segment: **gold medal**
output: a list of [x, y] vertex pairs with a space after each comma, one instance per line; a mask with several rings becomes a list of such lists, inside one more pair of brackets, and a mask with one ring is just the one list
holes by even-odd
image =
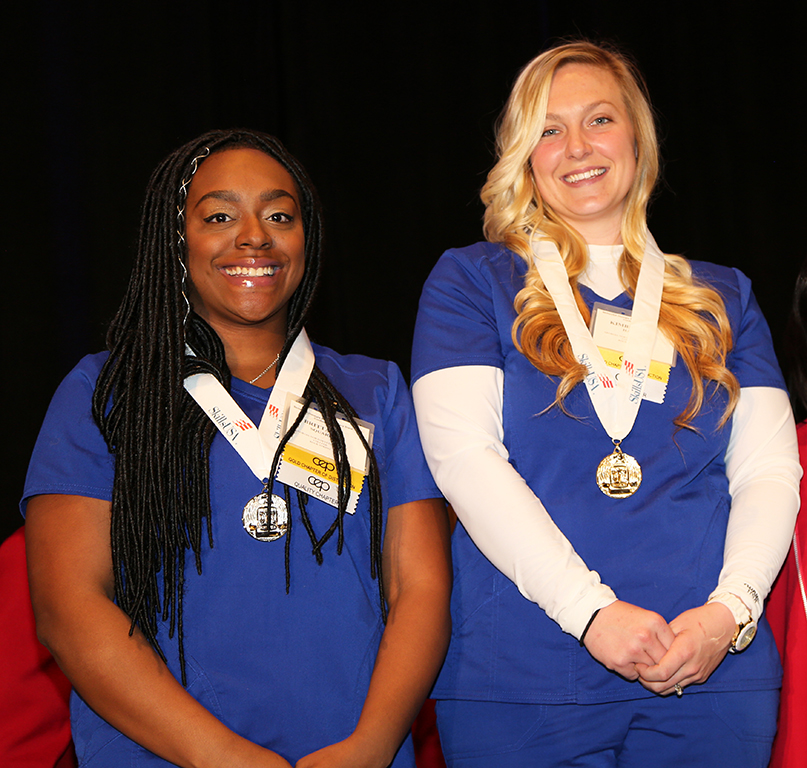
[[285, 500], [277, 495], [271, 495], [271, 505], [269, 493], [265, 490], [249, 500], [243, 510], [242, 519], [244, 528], [248, 534], [258, 541], [273, 541], [283, 536], [288, 528], [288, 510]]
[[637, 461], [631, 456], [623, 453], [618, 440], [614, 440], [615, 447], [613, 453], [602, 460], [597, 469], [597, 483], [601, 491], [606, 495], [612, 498], [623, 498], [631, 495], [639, 488], [642, 478], [641, 468]]

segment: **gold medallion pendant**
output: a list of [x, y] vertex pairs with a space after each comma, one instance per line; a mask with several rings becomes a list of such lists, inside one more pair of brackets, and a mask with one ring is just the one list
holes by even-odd
[[604, 458], [599, 464], [596, 477], [599, 488], [606, 495], [612, 498], [622, 498], [632, 495], [640, 486], [642, 479], [641, 467], [635, 459], [621, 450], [619, 443], [621, 441], [614, 440], [615, 447], [613, 453]]

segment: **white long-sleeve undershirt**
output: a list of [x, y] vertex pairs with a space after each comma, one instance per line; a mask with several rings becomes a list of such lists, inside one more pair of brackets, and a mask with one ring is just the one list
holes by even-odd
[[[515, 583], [525, 597], [539, 605], [563, 630], [579, 638], [594, 611], [618, 600], [612, 589], [601, 582], [599, 574], [589, 569], [551, 518], [551, 514], [510, 463], [504, 441], [502, 412], [504, 376], [501, 369], [489, 366], [462, 366], [437, 370], [417, 380], [412, 390], [425, 454], [436, 481], [476, 545], [495, 566]], [[734, 414], [725, 465], [732, 502], [724, 553], [724, 564], [714, 594], [728, 591], [742, 598], [756, 619], [761, 615], [763, 603], [787, 553], [798, 509], [798, 483], [801, 475], [794, 421], [785, 391], [768, 387], [743, 387]], [[615, 260], [618, 250], [592, 247], [592, 260], [582, 281], [607, 300], [620, 293]]]

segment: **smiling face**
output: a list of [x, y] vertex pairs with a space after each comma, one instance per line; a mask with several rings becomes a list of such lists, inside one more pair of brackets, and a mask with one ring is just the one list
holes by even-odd
[[186, 209], [187, 264], [190, 278], [190, 297], [195, 311], [222, 336], [246, 326], [261, 326], [285, 336], [288, 302], [301, 281], [305, 266], [304, 248], [305, 240], [298, 194], [292, 177], [279, 162], [259, 150], [238, 148], [217, 152], [202, 162], [189, 187]]
[[585, 64], [570, 63], [557, 70], [551, 84], [545, 126], [538, 144], [531, 155], [531, 165], [536, 185], [541, 196], [554, 212], [579, 232], [588, 243], [608, 245], [621, 243], [620, 229], [623, 209], [636, 172], [636, 155], [634, 129], [617, 80], [607, 69]]

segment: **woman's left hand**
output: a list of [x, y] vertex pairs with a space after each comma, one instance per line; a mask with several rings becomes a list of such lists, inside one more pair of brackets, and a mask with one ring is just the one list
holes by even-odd
[[683, 612], [669, 624], [676, 637], [663, 657], [656, 665], [636, 664], [639, 680], [647, 689], [663, 696], [676, 692], [676, 685], [683, 689], [686, 685], [704, 683], [723, 660], [728, 650], [736, 628], [735, 620], [730, 610], [720, 603], [712, 603]]

